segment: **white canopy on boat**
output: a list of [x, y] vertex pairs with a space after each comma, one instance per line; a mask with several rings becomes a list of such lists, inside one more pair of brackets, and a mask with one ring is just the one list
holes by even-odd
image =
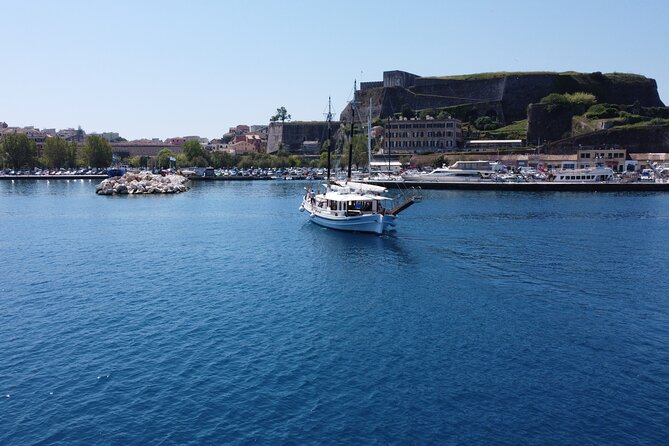
[[379, 195], [374, 195], [366, 194], [364, 195], [352, 193], [341, 193], [336, 191], [332, 191], [325, 194], [324, 197], [326, 200], [339, 201], [359, 201], [368, 202], [386, 200], [393, 200], [390, 198]]
[[378, 193], [387, 192], [387, 189], [384, 187], [370, 184], [355, 182], [344, 182], [346, 183], [337, 182], [335, 184], [343, 188], [349, 188], [354, 191], [365, 192], [374, 192]]

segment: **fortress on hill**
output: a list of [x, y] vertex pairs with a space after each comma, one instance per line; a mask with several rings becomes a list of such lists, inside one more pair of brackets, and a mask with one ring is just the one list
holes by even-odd
[[[469, 124], [469, 132], [478, 118], [489, 117], [497, 123], [498, 128], [507, 126], [525, 129], [519, 137], [508, 138], [482, 133], [482, 139], [521, 139], [527, 147], [541, 145], [543, 151], [568, 152], [581, 145], [623, 145], [631, 152], [669, 152], [669, 108], [665, 107], [658, 94], [656, 80], [637, 74], [622, 73], [534, 72], [500, 72], [438, 77], [434, 76], [426, 77], [403, 71], [384, 71], [382, 81], [361, 82], [355, 94], [357, 120], [368, 115], [371, 100], [371, 114], [374, 119], [383, 119], [403, 114], [406, 110], [424, 116], [446, 115]], [[270, 154], [282, 149], [301, 154], [318, 154], [326, 135], [325, 122], [276, 122], [269, 125], [267, 150]], [[565, 93], [590, 93], [599, 108], [597, 116], [565, 107], [550, 107], [541, 101], [551, 95], [564, 96]], [[339, 121], [333, 124], [333, 132], [351, 121], [351, 103], [341, 112]]]
[[[589, 73], [563, 72], [504, 72], [438, 77], [424, 77], [404, 71], [388, 71], [383, 73], [383, 81], [361, 83], [356, 95], [358, 106], [357, 112], [367, 115], [369, 106], [369, 98], [372, 97], [372, 116], [382, 118], [401, 112], [403, 106], [408, 106], [415, 111], [430, 109], [448, 109], [455, 116], [464, 111], [481, 115], [495, 116], [502, 122], [509, 123], [527, 118], [527, 106], [538, 101], [552, 93], [564, 93], [585, 92], [595, 94], [599, 103], [626, 104], [637, 104], [647, 107], [664, 107], [659, 97], [655, 80], [641, 75], [617, 73], [603, 74], [599, 72]], [[341, 114], [341, 121], [350, 120], [351, 111], [349, 104]]]

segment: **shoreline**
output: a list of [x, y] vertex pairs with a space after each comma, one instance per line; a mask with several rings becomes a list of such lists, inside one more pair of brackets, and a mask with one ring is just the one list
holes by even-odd
[[[519, 191], [524, 192], [560, 191], [599, 192], [669, 192], [669, 183], [640, 182], [618, 183], [575, 183], [543, 182], [444, 182], [374, 181], [367, 181], [366, 183], [385, 187], [389, 189], [410, 188], [429, 190]], [[0, 177], [0, 181], [17, 180], [105, 180], [108, 175], [8, 175]], [[188, 177], [192, 182], [231, 181], [311, 181], [298, 179], [276, 179], [269, 177], [235, 176], [201, 177]]]
[[551, 191], [610, 192], [669, 192], [669, 183], [636, 182], [622, 183], [585, 183], [535, 182], [461, 182], [430, 182], [368, 181], [368, 183], [389, 188], [412, 188], [430, 190], [484, 190], [507, 191], [529, 191], [534, 192]]

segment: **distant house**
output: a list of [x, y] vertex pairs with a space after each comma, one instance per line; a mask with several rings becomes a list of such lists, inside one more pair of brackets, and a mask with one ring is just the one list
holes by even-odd
[[253, 145], [254, 145], [256, 151], [260, 151], [262, 143], [263, 142], [260, 136], [256, 134], [250, 133], [248, 133], [244, 135], [245, 139], [245, 141]]
[[205, 145], [205, 149], [209, 151], [225, 151], [226, 148], [227, 150], [228, 144], [223, 143], [221, 139], [214, 139], [209, 142], [209, 143]]
[[67, 129], [62, 129], [57, 132], [58, 137], [69, 142], [74, 141], [79, 143], [83, 143], [87, 134], [80, 128], [78, 129], [69, 128]]
[[255, 145], [245, 141], [242, 141], [231, 144], [229, 144], [226, 149], [228, 152], [235, 154], [256, 153], [256, 149]]
[[172, 137], [174, 138], [169, 138], [165, 140], [165, 144], [171, 146], [183, 146], [186, 141], [186, 139], [182, 137]]
[[238, 126], [229, 128], [229, 133], [231, 133], [237, 136], [246, 134], [246, 133], [250, 132], [250, 127], [247, 125], [236, 125]]

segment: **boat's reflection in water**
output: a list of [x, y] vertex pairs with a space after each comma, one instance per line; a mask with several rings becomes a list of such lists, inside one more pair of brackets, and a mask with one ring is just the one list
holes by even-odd
[[326, 228], [306, 222], [302, 228], [305, 233], [311, 235], [314, 244], [318, 245], [327, 259], [341, 259], [343, 268], [346, 264], [353, 265], [359, 264], [363, 266], [369, 262], [400, 263], [404, 264], [415, 263], [405, 241], [401, 239], [397, 231], [393, 230], [380, 235], [372, 233], [343, 231]]

